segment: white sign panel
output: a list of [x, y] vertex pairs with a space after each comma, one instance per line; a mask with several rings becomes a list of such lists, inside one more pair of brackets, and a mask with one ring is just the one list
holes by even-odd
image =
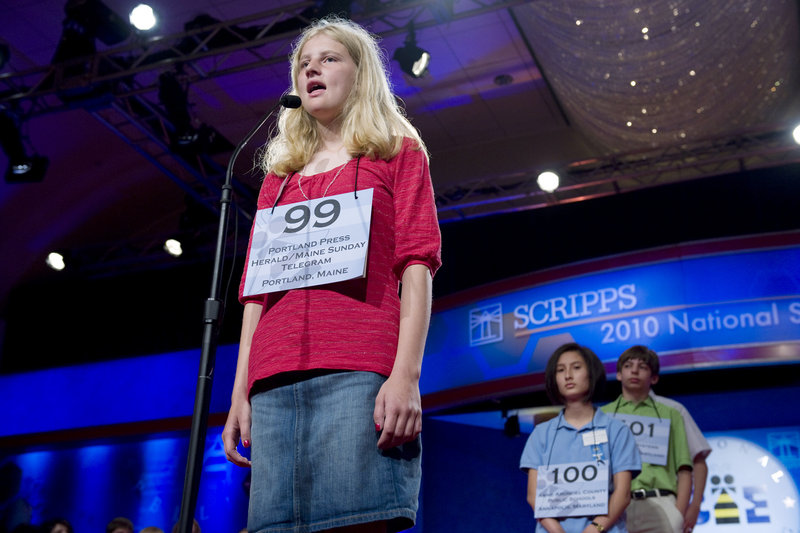
[[617, 413], [613, 415], [624, 422], [630, 429], [634, 437], [643, 462], [663, 466], [667, 464], [670, 428], [670, 419], [660, 419], [653, 417]]
[[600, 515], [608, 513], [609, 487], [609, 476], [607, 463], [590, 461], [551, 465], [537, 469], [537, 482], [534, 513], [536, 518], [557, 517], [592, 516]]
[[245, 296], [274, 292], [338, 282], [365, 276], [371, 216], [373, 189], [359, 190], [357, 200], [353, 192], [280, 206], [258, 210], [256, 215], [250, 253], [246, 270], [244, 292]]

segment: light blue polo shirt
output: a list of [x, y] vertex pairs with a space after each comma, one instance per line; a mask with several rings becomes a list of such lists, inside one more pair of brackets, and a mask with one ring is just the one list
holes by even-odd
[[[641, 459], [633, 436], [625, 424], [596, 408], [593, 420], [578, 430], [564, 419], [562, 410], [558, 417], [536, 426], [527, 441], [520, 460], [520, 468], [524, 471], [542, 466], [572, 462], [594, 461], [593, 446], [584, 446], [583, 441], [583, 434], [596, 430], [605, 429], [609, 441], [599, 444], [600, 458], [609, 466], [609, 496], [613, 490], [613, 474], [624, 471], [631, 471], [632, 478], [636, 477], [641, 469]], [[581, 533], [594, 517], [567, 518], [560, 522], [566, 533]], [[611, 528], [606, 530], [610, 533], [626, 533], [624, 514]], [[536, 533], [546, 532], [537, 520]]]

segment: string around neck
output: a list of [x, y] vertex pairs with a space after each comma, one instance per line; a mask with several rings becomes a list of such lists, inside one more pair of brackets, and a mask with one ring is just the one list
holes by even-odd
[[[271, 214], [274, 214], [274, 211], [277, 206], [287, 184], [293, 175], [298, 174], [298, 188], [303, 196], [307, 200], [311, 200], [302, 189], [301, 184], [302, 175], [297, 172], [292, 172], [287, 174], [280, 186], [271, 210]], [[356, 167], [354, 179], [354, 190], [353, 190], [355, 199], [358, 199], [357, 189], [358, 183], [358, 177], [361, 155], [356, 157]], [[330, 187], [339, 175], [350, 162], [352, 158], [342, 165], [332, 181], [328, 184], [322, 197], [325, 197]]]
[[[322, 198], [326, 197], [329, 189], [337, 179], [342, 172], [348, 165], [352, 159], [351, 158], [341, 166], [334, 176], [334, 178], [330, 181], [322, 195]], [[302, 187], [302, 179], [304, 175], [298, 173], [298, 188], [303, 197], [307, 200], [311, 199], [307, 196]]]

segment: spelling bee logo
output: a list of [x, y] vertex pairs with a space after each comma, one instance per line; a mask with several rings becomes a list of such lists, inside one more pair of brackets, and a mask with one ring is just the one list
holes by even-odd
[[791, 474], [782, 460], [792, 459], [792, 452], [785, 454], [784, 450], [797, 450], [797, 444], [800, 439], [797, 432], [775, 432], [768, 434], [770, 451], [749, 440], [731, 436], [716, 436], [708, 439], [712, 449], [707, 461], [709, 471], [708, 480], [695, 533], [717, 532], [722, 533], [765, 533], [796, 532], [800, 526], [800, 514], [798, 510], [798, 491]]
[[470, 327], [470, 346], [476, 346], [503, 341], [503, 315], [501, 303], [496, 303], [477, 308], [471, 310], [469, 315]]

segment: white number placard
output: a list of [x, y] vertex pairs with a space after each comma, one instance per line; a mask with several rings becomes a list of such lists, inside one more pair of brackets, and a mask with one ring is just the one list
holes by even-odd
[[622, 421], [627, 425], [634, 437], [643, 462], [663, 466], [667, 465], [670, 429], [670, 419], [661, 419], [653, 417], [616, 413], [614, 416]]
[[609, 490], [609, 476], [607, 463], [589, 461], [551, 465], [537, 469], [537, 482], [534, 513], [536, 518], [557, 517], [590, 516], [606, 514], [608, 510]]
[[358, 198], [351, 192], [338, 195], [280, 206], [258, 210], [255, 220], [252, 240], [245, 278], [244, 295], [254, 295], [338, 282], [365, 276], [371, 217], [373, 189], [358, 190]]

